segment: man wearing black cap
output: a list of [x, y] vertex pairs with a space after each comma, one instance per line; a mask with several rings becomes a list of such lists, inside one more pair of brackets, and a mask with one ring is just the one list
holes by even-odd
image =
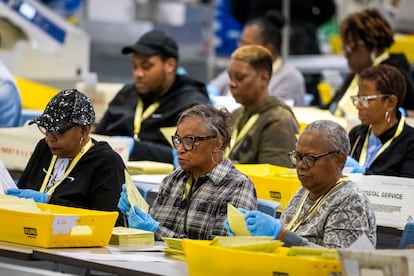
[[204, 84], [176, 73], [178, 57], [178, 46], [174, 39], [163, 32], [155, 30], [146, 33], [133, 45], [122, 48], [122, 54], [132, 54], [131, 59], [133, 70], [134, 83], [125, 85], [110, 103], [106, 112], [94, 131], [98, 134], [114, 136], [125, 136], [134, 137], [134, 147], [130, 155], [130, 160], [148, 160], [173, 163], [172, 148], [169, 142], [161, 133], [160, 128], [175, 126], [180, 113], [187, 108], [196, 104], [211, 104]]

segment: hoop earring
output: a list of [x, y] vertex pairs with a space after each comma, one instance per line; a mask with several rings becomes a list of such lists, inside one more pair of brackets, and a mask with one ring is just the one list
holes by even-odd
[[372, 62], [374, 62], [376, 57], [376, 53], [375, 48], [370, 54], [371, 63]]
[[[216, 162], [214, 159], [214, 153], [211, 157], [211, 159], [213, 163], [213, 164], [218, 165], [219, 163], [220, 162]], [[223, 150], [219, 151], [222, 153], [223, 159], [224, 157], [225, 152]]]
[[391, 117], [390, 111], [386, 111], [385, 115], [385, 119], [387, 123], [390, 123]]

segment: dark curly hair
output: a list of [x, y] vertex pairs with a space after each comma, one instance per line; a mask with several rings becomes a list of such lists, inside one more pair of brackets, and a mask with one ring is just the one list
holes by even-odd
[[366, 68], [360, 75], [360, 81], [364, 80], [375, 81], [376, 88], [381, 94], [388, 95], [395, 95], [398, 99], [397, 107], [401, 106], [405, 98], [406, 90], [406, 83], [404, 78], [400, 71], [394, 67], [389, 65], [381, 64], [374, 67]]
[[344, 43], [355, 43], [362, 40], [366, 48], [370, 50], [375, 49], [388, 49], [394, 42], [393, 36], [394, 34], [391, 26], [376, 8], [372, 8], [370, 9], [366, 9], [362, 11], [351, 14], [342, 21], [340, 27], [340, 32]]

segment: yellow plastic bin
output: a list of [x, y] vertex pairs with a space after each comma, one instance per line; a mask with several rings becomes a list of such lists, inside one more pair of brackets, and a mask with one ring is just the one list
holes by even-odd
[[301, 276], [305, 275], [310, 276], [324, 276], [333, 275], [342, 271], [341, 263], [339, 259], [325, 258], [314, 256], [288, 256], [290, 249], [285, 247], [280, 247], [273, 253], [263, 253], [226, 248], [210, 245], [210, 241], [188, 240], [182, 240], [188, 269], [190, 275], [204, 276], [205, 275], [223, 276], [232, 275], [244, 276], [259, 275]]
[[0, 240], [10, 242], [47, 248], [66, 247], [80, 247], [103, 246], [108, 245], [115, 222], [118, 216], [118, 212], [111, 212], [90, 210], [49, 204], [35, 203], [44, 212], [40, 213], [34, 213], [0, 209]]
[[283, 210], [292, 197], [301, 186], [301, 184], [297, 176], [296, 169], [287, 168], [268, 164], [235, 164], [236, 168], [246, 175], [251, 179], [255, 186], [258, 198], [266, 199], [276, 201], [282, 203], [278, 210]]

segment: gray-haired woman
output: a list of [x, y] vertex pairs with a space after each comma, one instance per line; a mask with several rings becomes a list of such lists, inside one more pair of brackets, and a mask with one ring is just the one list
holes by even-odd
[[227, 214], [227, 204], [231, 202], [233, 206], [250, 210], [256, 210], [256, 193], [252, 182], [235, 168], [230, 160], [224, 158], [224, 152], [229, 145], [231, 136], [231, 114], [225, 109], [219, 109], [209, 105], [196, 105], [184, 111], [178, 121], [176, 134], [172, 138], [173, 144], [178, 152], [178, 160], [180, 167], [162, 181], [158, 195], [150, 208], [149, 215], [145, 214], [136, 206], [130, 207], [125, 191], [122, 192], [120, 201], [118, 205], [121, 211], [128, 214], [128, 221], [130, 227], [152, 231], [156, 234], [156, 238], [169, 237], [199, 239], [211, 239], [215, 236], [222, 236], [227, 234], [223, 224]]
[[[360, 188], [354, 183], [342, 175], [342, 171], [350, 146], [347, 133], [339, 124], [328, 120], [319, 120], [308, 125], [300, 136], [295, 150], [289, 154], [292, 163], [296, 166], [297, 173], [302, 186], [292, 198], [282, 213], [280, 220], [256, 211], [245, 212], [245, 220], [252, 235], [257, 236], [267, 235], [283, 241], [285, 245], [294, 246], [300, 246], [338, 248], [347, 248], [362, 235], [366, 234], [372, 243], [376, 245], [376, 226], [374, 213], [368, 199]], [[230, 234], [231, 232], [228, 223], [224, 223]]]

